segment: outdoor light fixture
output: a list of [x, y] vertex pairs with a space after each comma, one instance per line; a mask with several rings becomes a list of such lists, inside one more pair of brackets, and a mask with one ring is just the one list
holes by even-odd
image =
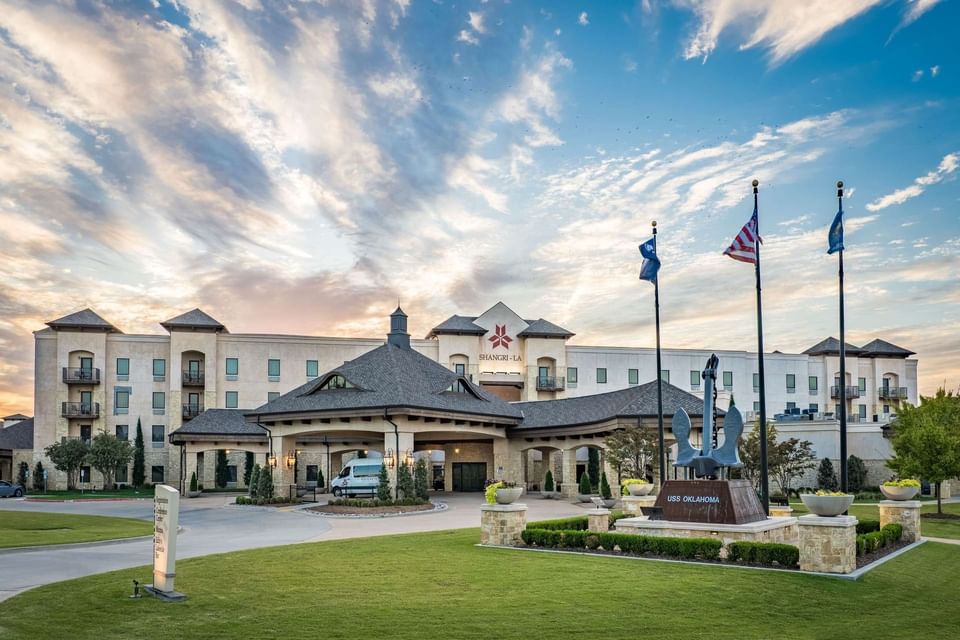
[[454, 450], [455, 454], [459, 454], [460, 453], [460, 449], [459, 448], [455, 448]]
[[276, 456], [271, 454], [267, 459], [267, 464], [271, 467], [276, 467], [277, 463], [277, 459]]
[[226, 449], [225, 452], [226, 455], [230, 455], [231, 451], [230, 449]]
[[408, 466], [414, 464], [414, 458], [412, 449], [408, 449], [405, 455], [404, 464]]
[[296, 456], [292, 453], [291, 453], [286, 456], [286, 463], [288, 468], [293, 468], [296, 462]]
[[388, 448], [385, 453], [383, 458], [384, 460], [384, 464], [389, 468], [393, 468], [396, 462], [392, 448]]

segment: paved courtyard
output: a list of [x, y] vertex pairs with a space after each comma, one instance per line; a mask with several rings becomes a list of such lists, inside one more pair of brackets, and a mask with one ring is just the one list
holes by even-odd
[[[433, 500], [448, 503], [448, 509], [440, 512], [396, 517], [365, 519], [330, 518], [302, 513], [299, 508], [252, 508], [231, 506], [232, 497], [208, 496], [181, 501], [180, 524], [182, 528], [177, 542], [179, 559], [252, 548], [338, 539], [461, 528], [479, 527], [482, 493], [436, 495]], [[151, 540], [141, 539], [114, 543], [92, 543], [61, 548], [50, 547], [21, 551], [0, 551], [0, 601], [33, 587], [88, 575], [147, 564], [152, 561]], [[153, 500], [94, 501], [88, 502], [40, 502], [7, 499], [0, 501], [0, 510], [34, 511], [136, 518], [150, 520], [153, 516]], [[533, 497], [522, 501], [529, 506], [528, 520], [553, 518], [580, 514], [592, 506]]]

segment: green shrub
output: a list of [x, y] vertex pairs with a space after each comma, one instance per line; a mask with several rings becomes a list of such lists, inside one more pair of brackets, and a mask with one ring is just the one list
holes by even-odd
[[847, 488], [850, 493], [856, 494], [863, 490], [866, 482], [867, 474], [867, 469], [862, 459], [854, 455], [850, 455], [847, 460], [847, 468], [848, 484]]
[[589, 475], [585, 473], [581, 475], [579, 483], [579, 491], [581, 495], [590, 495], [592, 492], [592, 488]]
[[414, 481], [410, 467], [406, 464], [399, 464], [397, 471], [397, 480], [398, 498], [407, 499], [411, 499], [416, 497]]
[[46, 489], [46, 482], [43, 474], [44, 470], [42, 463], [38, 461], [35, 466], [33, 473], [33, 487], [35, 491], [41, 491]]
[[548, 520], [531, 522], [527, 524], [527, 529], [560, 530], [588, 530], [588, 516], [576, 516], [568, 518]]
[[902, 487], [912, 487], [919, 488], [921, 485], [919, 481], [914, 479], [905, 479], [901, 480], [892, 480], [883, 482], [883, 486]]
[[386, 465], [382, 464], [378, 477], [377, 498], [381, 500], [390, 500], [392, 497], [389, 477]]
[[258, 497], [259, 478], [261, 473], [261, 468], [259, 464], [254, 464], [248, 488], [250, 497]]
[[609, 526], [612, 528], [616, 522], [618, 520], [623, 518], [632, 517], [632, 514], [619, 511], [612, 511], [609, 516]]
[[821, 462], [818, 471], [817, 484], [820, 489], [828, 491], [836, 491], [838, 487], [838, 483], [836, 475], [834, 471], [832, 463], [829, 458], [824, 458]]
[[887, 537], [887, 544], [892, 544], [901, 540], [903, 532], [902, 525], [895, 523], [889, 523], [882, 528], [881, 531]]
[[238, 496], [236, 499], [236, 505], [254, 505], [258, 506], [280, 504], [297, 504], [301, 501], [297, 498], [292, 498], [285, 496], [279, 496], [267, 498], [259, 497]]
[[879, 549], [897, 543], [902, 537], [902, 526], [895, 523], [890, 523], [878, 530], [874, 530], [857, 535], [856, 539], [857, 555], [862, 556], [866, 554], [871, 553]]
[[859, 521], [856, 526], [856, 534], [864, 534], [880, 530], [880, 524], [879, 520], [864, 519]]
[[198, 492], [198, 482], [196, 472], [193, 472], [191, 476], [190, 485], [190, 492]]
[[551, 470], [547, 470], [545, 477], [543, 492], [554, 492], [554, 483], [553, 476]]
[[522, 539], [526, 544], [547, 548], [586, 548], [593, 549], [601, 547], [606, 550], [613, 550], [618, 547], [622, 553], [647, 554], [673, 558], [714, 560], [718, 558], [723, 544], [721, 540], [713, 538], [672, 538], [608, 532], [604, 533], [595, 533], [583, 530], [560, 530], [528, 528], [522, 533]]
[[856, 552], [857, 556], [861, 556], [865, 555], [866, 551], [866, 543], [864, 535], [856, 535]]
[[268, 466], [262, 469], [258, 479], [257, 497], [263, 499], [269, 499], [274, 497], [274, 487], [272, 475], [272, 471]]
[[411, 506], [415, 505], [428, 504], [429, 500], [422, 499], [414, 497], [414, 498], [395, 500], [392, 499], [382, 500], [378, 498], [374, 499], [354, 499], [344, 498], [331, 500], [327, 504], [331, 506], [344, 506], [358, 508], [367, 508], [397, 506]]
[[414, 468], [414, 491], [416, 497], [425, 501], [428, 499], [429, 492], [428, 477], [428, 470], [425, 457], [421, 456], [417, 461]]
[[799, 548], [794, 546], [776, 543], [767, 543], [739, 541], [730, 544], [728, 548], [729, 554], [729, 560], [769, 565], [776, 564], [787, 567], [796, 567], [799, 562]]
[[600, 494], [602, 498], [609, 500], [612, 496], [611, 489], [605, 472], [602, 471], [600, 481]]

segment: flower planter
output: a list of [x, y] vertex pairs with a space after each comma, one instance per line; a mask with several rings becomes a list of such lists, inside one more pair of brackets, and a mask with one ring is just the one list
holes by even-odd
[[903, 486], [887, 486], [881, 485], [880, 490], [887, 499], [897, 501], [904, 501], [912, 499], [919, 491], [919, 487]]
[[595, 496], [590, 494], [577, 494], [577, 498], [579, 502], [586, 503], [590, 503]]
[[191, 498], [195, 498], [199, 496], [201, 492], [199, 490], [197, 491], [188, 491], [188, 497]]
[[803, 503], [811, 513], [819, 516], [828, 517], [832, 517], [837, 516], [845, 512], [853, 502], [855, 496], [849, 494], [838, 496], [818, 496], [814, 494], [801, 494], [800, 497]]
[[521, 497], [523, 491], [523, 487], [505, 488], [501, 487], [496, 489], [496, 502], [499, 504], [511, 504]]
[[557, 499], [560, 495], [560, 491], [542, 491], [540, 496], [544, 499]]
[[631, 496], [645, 496], [650, 494], [653, 489], [653, 483], [644, 483], [642, 484], [632, 484], [626, 485], [628, 492]]
[[616, 498], [612, 498], [606, 499], [599, 496], [594, 496], [590, 498], [594, 504], [596, 504], [597, 508], [604, 508], [609, 509], [613, 507], [616, 502]]

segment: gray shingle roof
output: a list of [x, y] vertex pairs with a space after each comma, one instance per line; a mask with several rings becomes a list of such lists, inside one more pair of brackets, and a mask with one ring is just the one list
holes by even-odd
[[262, 436], [266, 437], [267, 431], [254, 423], [246, 421], [244, 416], [248, 411], [239, 409], [207, 409], [195, 418], [191, 420], [170, 434], [172, 441], [177, 436], [187, 436], [192, 434], [217, 435], [227, 435]]
[[[657, 417], [657, 385], [655, 380], [641, 385], [613, 392], [556, 400], [514, 403], [523, 413], [523, 421], [512, 430], [519, 430], [550, 427], [574, 426], [601, 422], [618, 417]], [[690, 416], [703, 416], [703, 401], [696, 396], [668, 383], [664, 382], [662, 387], [664, 416], [667, 421], [680, 408], [684, 408]]]
[[[261, 415], [312, 412], [339, 412], [355, 410], [405, 407], [502, 418], [520, 419], [520, 411], [514, 406], [488, 393], [455, 373], [414, 350], [385, 344], [252, 411], [247, 415]], [[341, 375], [356, 388], [318, 389], [328, 378], [336, 374]], [[454, 392], [447, 390], [460, 380], [470, 391]]]
[[444, 334], [454, 334], [483, 335], [488, 331], [474, 323], [475, 317], [454, 315], [433, 328], [428, 337]]
[[527, 337], [551, 337], [566, 338], [574, 336], [575, 334], [565, 329], [542, 318], [532, 321], [527, 321], [529, 326], [518, 334], [518, 336]]
[[169, 331], [173, 328], [194, 329], [205, 329], [219, 331], [226, 331], [226, 327], [218, 321], [203, 311], [197, 308], [175, 317], [160, 323], [160, 325]]
[[116, 327], [107, 321], [98, 314], [89, 308], [82, 310], [62, 317], [46, 323], [50, 327], [54, 329], [91, 329], [104, 331], [121, 333]]
[[862, 349], [865, 355], [871, 356], [888, 357], [901, 357], [905, 358], [916, 353], [880, 339], [875, 339], [862, 347]]
[[[803, 353], [809, 355], [839, 355], [840, 345], [839, 340], [833, 337], [829, 337], [804, 351]], [[852, 355], [859, 355], [864, 350], [849, 343], [845, 343], [845, 353]]]
[[4, 417], [3, 420], [23, 420], [28, 418], [30, 417], [20, 413], [10, 415]]
[[19, 422], [11, 426], [4, 429], [0, 429], [0, 449], [10, 450], [17, 449], [33, 449], [34, 443], [34, 419], [30, 418]]

